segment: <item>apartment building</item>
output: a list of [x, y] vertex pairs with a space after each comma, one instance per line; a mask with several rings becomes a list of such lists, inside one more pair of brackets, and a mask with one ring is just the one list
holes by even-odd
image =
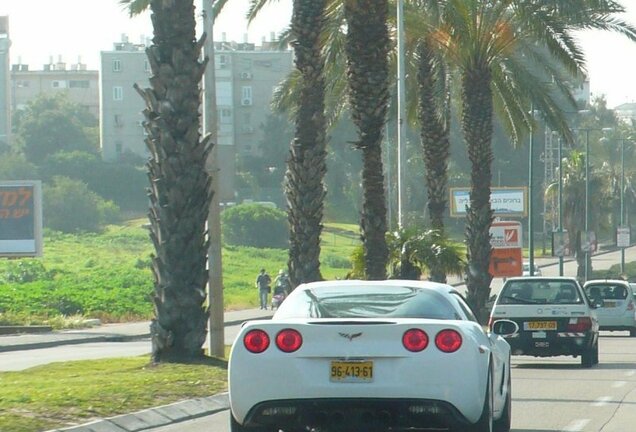
[[0, 16], [0, 143], [9, 144], [10, 140], [11, 122], [10, 87], [10, 59], [9, 55], [11, 42], [9, 36], [9, 16]]
[[28, 64], [15, 63], [11, 65], [11, 107], [13, 111], [23, 109], [29, 101], [34, 100], [37, 96], [42, 94], [50, 96], [59, 93], [65, 93], [71, 101], [83, 107], [97, 119], [99, 115], [99, 72], [95, 70], [88, 70], [86, 65], [79, 58], [77, 63], [67, 64], [60, 57], [55, 62], [51, 56], [49, 63], [43, 65], [42, 70], [31, 70]]
[[[260, 126], [270, 112], [269, 107], [274, 89], [292, 69], [292, 52], [275, 50], [273, 42], [264, 42], [259, 46], [249, 43], [224, 42], [215, 42], [215, 69], [217, 114], [217, 152], [220, 170], [218, 194], [220, 201], [233, 201], [235, 197], [234, 178], [236, 155], [259, 155], [258, 143], [262, 136]], [[144, 131], [142, 127], [144, 103], [132, 86], [136, 83], [141, 87], [147, 87], [150, 76], [149, 66], [145, 52], [145, 44], [132, 44], [125, 36], [120, 43], [115, 43], [113, 51], [101, 51], [100, 112], [102, 156], [107, 160], [115, 160], [127, 151], [146, 157], [147, 153], [144, 141]]]

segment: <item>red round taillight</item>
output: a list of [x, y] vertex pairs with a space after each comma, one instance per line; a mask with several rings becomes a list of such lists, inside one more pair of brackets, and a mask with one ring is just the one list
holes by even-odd
[[446, 353], [452, 353], [456, 351], [461, 347], [462, 343], [462, 337], [457, 331], [449, 329], [440, 331], [435, 338], [435, 343], [438, 349]]
[[427, 347], [429, 340], [427, 334], [423, 330], [419, 329], [411, 329], [406, 331], [403, 335], [402, 340], [403, 346], [408, 350], [412, 352], [418, 352], [422, 351]]
[[301, 347], [303, 342], [301, 334], [297, 331], [292, 329], [284, 329], [279, 332], [276, 337], [276, 345], [280, 350], [284, 352], [289, 353], [293, 352], [297, 350]]
[[257, 330], [252, 330], [245, 334], [243, 340], [245, 348], [249, 351], [253, 353], [262, 353], [269, 347], [270, 341], [269, 337], [265, 331], [256, 329]]

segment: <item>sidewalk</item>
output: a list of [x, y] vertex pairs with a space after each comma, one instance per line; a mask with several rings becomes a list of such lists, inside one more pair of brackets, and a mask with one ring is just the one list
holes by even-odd
[[[203, 398], [198, 398], [143, 410], [135, 413], [121, 415], [104, 419], [100, 419], [84, 424], [61, 429], [52, 430], [48, 432], [137, 432], [214, 414], [221, 411], [229, 409], [229, 402], [227, 392]], [[118, 342], [148, 339], [150, 321], [129, 323], [100, 325], [89, 329], [56, 331], [42, 333], [5, 335], [0, 336], [0, 352], [17, 351], [34, 349], [71, 344], [98, 342]], [[269, 319], [274, 312], [255, 309], [248, 310], [230, 311], [224, 314], [225, 326], [237, 325], [244, 321], [254, 319]]]
[[[149, 328], [150, 321], [128, 323], [106, 324], [84, 329], [29, 333], [0, 335], [0, 352], [17, 351], [44, 348], [55, 346], [85, 343], [104, 342], [121, 342], [146, 339], [150, 337]], [[274, 311], [254, 309], [224, 312], [224, 318], [225, 326], [235, 325], [247, 320], [268, 318], [272, 316]]]

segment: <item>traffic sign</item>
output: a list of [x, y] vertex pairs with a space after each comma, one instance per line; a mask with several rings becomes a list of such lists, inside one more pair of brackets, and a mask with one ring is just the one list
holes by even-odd
[[629, 227], [618, 227], [617, 230], [617, 247], [629, 247], [631, 242], [630, 239], [631, 235]]

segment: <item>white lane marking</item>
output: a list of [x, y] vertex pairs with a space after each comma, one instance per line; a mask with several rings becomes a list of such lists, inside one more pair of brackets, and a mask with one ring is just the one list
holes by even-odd
[[619, 388], [624, 386], [628, 383], [625, 381], [617, 381], [612, 384], [612, 388]]
[[632, 375], [636, 374], [636, 371], [632, 370], [625, 373], [625, 375], [629, 377], [634, 376]]
[[578, 432], [583, 431], [583, 430], [587, 424], [592, 420], [589, 419], [580, 419], [578, 420], [574, 420], [563, 429], [563, 432]]
[[611, 401], [611, 396], [604, 396], [598, 398], [592, 403], [590, 404], [593, 406], [603, 406], [609, 404], [607, 403]]

